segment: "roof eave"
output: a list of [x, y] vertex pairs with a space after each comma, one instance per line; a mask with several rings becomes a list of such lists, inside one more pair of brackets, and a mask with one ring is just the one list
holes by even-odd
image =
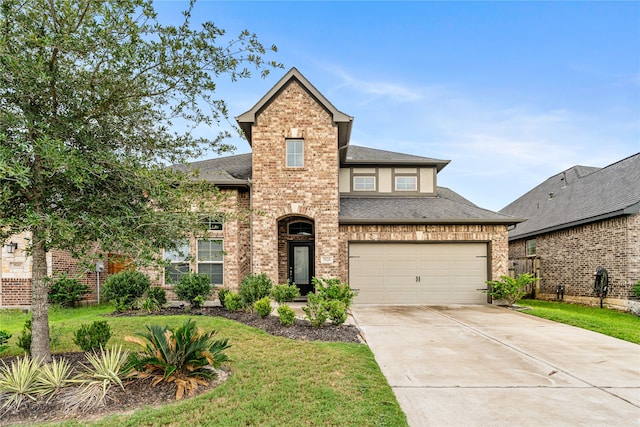
[[515, 218], [504, 219], [500, 218], [490, 219], [466, 218], [433, 219], [427, 218], [343, 218], [339, 218], [339, 224], [427, 224], [450, 225], [456, 224], [493, 225], [513, 225], [525, 221], [525, 219]]
[[520, 240], [518, 239], [528, 238], [568, 228], [595, 222], [621, 216], [631, 216], [639, 213], [640, 209], [640, 202], [622, 209], [597, 216], [574, 221], [525, 233], [513, 236], [509, 236], [509, 241]]
[[443, 161], [435, 161], [413, 160], [378, 160], [374, 161], [370, 160], [359, 160], [345, 159], [343, 163], [344, 166], [354, 165], [361, 166], [370, 166], [385, 165], [390, 166], [394, 165], [403, 166], [436, 166], [438, 172], [441, 170], [451, 162], [449, 160]]

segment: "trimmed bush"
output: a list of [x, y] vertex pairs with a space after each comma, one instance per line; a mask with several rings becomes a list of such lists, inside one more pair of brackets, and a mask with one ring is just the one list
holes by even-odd
[[108, 277], [102, 289], [105, 299], [115, 304], [118, 311], [124, 311], [134, 307], [136, 303], [144, 294], [150, 290], [150, 280], [148, 276], [141, 272], [131, 270], [127, 270]]
[[167, 303], [166, 292], [164, 288], [157, 286], [153, 286], [155, 287], [151, 287], [147, 293], [147, 297], [152, 298], [158, 303], [159, 307], [163, 307]]
[[273, 309], [271, 306], [271, 301], [269, 297], [265, 297], [255, 302], [253, 306], [254, 310], [263, 318], [269, 316]]
[[227, 295], [231, 292], [229, 289], [225, 288], [220, 288], [218, 291], [218, 296], [220, 303], [222, 307], [225, 307], [225, 299]]
[[325, 302], [325, 306], [327, 311], [328, 319], [335, 325], [340, 325], [344, 323], [347, 319], [346, 307], [343, 301], [337, 300], [331, 300]]
[[294, 323], [295, 319], [295, 312], [292, 308], [287, 305], [280, 305], [277, 310], [279, 316], [279, 320], [282, 325], [286, 326], [290, 326]]
[[50, 289], [48, 294], [49, 302], [53, 304], [59, 304], [64, 307], [76, 307], [81, 300], [89, 293], [89, 288], [87, 285], [80, 283], [77, 279], [69, 277], [63, 273], [50, 280]]
[[311, 326], [316, 327], [320, 327], [324, 325], [328, 318], [328, 314], [326, 306], [326, 301], [321, 296], [310, 292], [307, 296], [308, 300], [306, 306], [302, 308], [310, 322]]
[[317, 294], [321, 295], [326, 300], [337, 300], [343, 302], [346, 309], [350, 307], [357, 293], [357, 292], [351, 289], [348, 284], [340, 281], [340, 279], [334, 278], [318, 278], [314, 277], [312, 280]]
[[291, 302], [300, 295], [300, 289], [294, 284], [288, 284], [274, 285], [270, 292], [270, 296], [278, 303]]
[[73, 340], [73, 342], [81, 348], [85, 352], [98, 350], [101, 348], [105, 348], [108, 341], [112, 336], [110, 327], [107, 321], [95, 321], [91, 324], [82, 324], [80, 328], [75, 333]]
[[224, 299], [224, 305], [227, 310], [234, 311], [242, 310], [245, 306], [239, 294], [233, 291], [229, 291]]
[[515, 278], [507, 276], [501, 276], [500, 280], [487, 280], [485, 283], [489, 286], [490, 290], [488, 292], [491, 297], [500, 300], [504, 300], [508, 306], [511, 306], [525, 294], [525, 287], [531, 283], [538, 281], [539, 279], [534, 277], [534, 275], [529, 273], [520, 274]]
[[192, 308], [197, 308], [201, 307], [204, 300], [212, 294], [213, 290], [212, 286], [210, 282], [209, 276], [195, 273], [186, 273], [181, 276], [179, 282], [174, 287], [174, 291], [180, 300], [188, 301]]
[[33, 320], [29, 319], [25, 321], [22, 332], [20, 336], [17, 343], [18, 347], [24, 350], [27, 355], [31, 354], [32, 330], [32, 321]]
[[264, 273], [257, 275], [250, 274], [246, 276], [240, 285], [239, 294], [242, 299], [245, 306], [252, 307], [254, 302], [269, 295], [269, 293], [273, 285], [273, 281]]
[[12, 335], [6, 331], [0, 330], [0, 357], [9, 347], [8, 343], [7, 345], [8, 340], [12, 337]]

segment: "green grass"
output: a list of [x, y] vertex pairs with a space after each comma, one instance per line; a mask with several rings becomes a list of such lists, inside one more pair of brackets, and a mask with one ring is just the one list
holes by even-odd
[[535, 300], [521, 300], [517, 304], [533, 308], [529, 310], [523, 310], [524, 313], [597, 332], [634, 343], [640, 344], [640, 318], [630, 313], [610, 309], [558, 302]]
[[[227, 319], [204, 316], [193, 316], [199, 327], [218, 330], [217, 338], [228, 338], [232, 347], [226, 352], [232, 360], [230, 364], [231, 374], [228, 380], [213, 390], [191, 399], [166, 405], [160, 408], [143, 408], [132, 414], [111, 416], [95, 422], [67, 422], [54, 425], [73, 426], [87, 425], [104, 426], [157, 426], [161, 425], [180, 426], [208, 425], [223, 426], [244, 426], [249, 425], [272, 426], [294, 425], [299, 426], [331, 426], [346, 425], [369, 426], [407, 426], [406, 419], [368, 347], [360, 344], [308, 342], [274, 337], [260, 330]], [[79, 351], [71, 340], [71, 334], [83, 323], [88, 323], [111, 311], [110, 307], [86, 307], [78, 309], [57, 309], [52, 311], [50, 321], [54, 329], [58, 328], [63, 332], [55, 351]], [[120, 343], [126, 348], [135, 349], [135, 345], [124, 341], [123, 337], [143, 330], [148, 323], [176, 326], [184, 322], [189, 316], [106, 317], [114, 334], [108, 346]], [[14, 343], [28, 316], [16, 311], [0, 311], [0, 328], [13, 333], [11, 354], [20, 354]]]

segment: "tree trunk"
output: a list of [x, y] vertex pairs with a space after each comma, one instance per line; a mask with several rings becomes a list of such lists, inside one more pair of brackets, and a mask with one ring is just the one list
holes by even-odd
[[48, 295], [49, 287], [47, 279], [47, 262], [44, 241], [41, 231], [34, 229], [32, 235], [32, 332], [31, 355], [47, 363], [51, 362], [50, 340], [48, 314]]

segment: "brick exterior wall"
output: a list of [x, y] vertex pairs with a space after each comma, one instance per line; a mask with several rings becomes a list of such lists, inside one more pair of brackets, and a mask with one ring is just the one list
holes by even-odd
[[340, 225], [340, 243], [339, 276], [343, 281], [348, 280], [348, 241], [371, 242], [435, 241], [444, 242], [485, 242], [489, 244], [488, 251], [490, 266], [488, 270], [490, 275], [489, 280], [508, 274], [508, 235], [507, 226], [503, 225]]
[[[295, 80], [291, 80], [257, 116], [252, 132], [252, 181], [252, 206], [256, 213], [252, 217], [253, 237], [253, 273], [266, 273], [275, 281], [281, 281], [280, 269], [282, 253], [279, 249], [278, 224], [280, 220], [293, 215], [300, 215], [313, 220], [315, 229], [315, 274], [321, 276], [335, 276], [339, 273], [337, 263], [320, 264], [320, 257], [332, 257], [337, 260], [339, 255], [338, 220], [339, 203], [338, 188], [338, 141], [337, 128], [333, 125], [331, 115]], [[304, 139], [304, 168], [286, 168], [286, 138]]]
[[[609, 291], [607, 300], [614, 306], [626, 307], [626, 302], [631, 294], [631, 288], [640, 278], [640, 215], [636, 215], [609, 219], [536, 236], [536, 255], [539, 260], [540, 267], [539, 298], [546, 299], [556, 299], [556, 286], [565, 285], [565, 300], [591, 304], [599, 303], [599, 299], [593, 294], [594, 272], [600, 265], [609, 272]], [[509, 258], [513, 259], [525, 256], [525, 243], [527, 239], [519, 239], [509, 243]]]

